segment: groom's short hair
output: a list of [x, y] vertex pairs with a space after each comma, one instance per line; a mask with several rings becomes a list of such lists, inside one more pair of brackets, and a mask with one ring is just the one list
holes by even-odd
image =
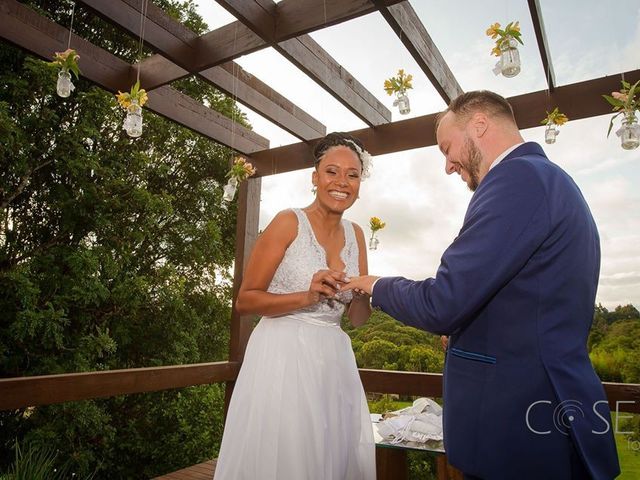
[[478, 90], [463, 93], [451, 101], [447, 109], [437, 116], [436, 123], [436, 129], [441, 119], [446, 113], [451, 112], [456, 115], [458, 121], [465, 123], [471, 116], [475, 112], [481, 111], [492, 117], [500, 117], [506, 120], [510, 120], [516, 124], [512, 107], [506, 99], [500, 95], [494, 92], [486, 90]]

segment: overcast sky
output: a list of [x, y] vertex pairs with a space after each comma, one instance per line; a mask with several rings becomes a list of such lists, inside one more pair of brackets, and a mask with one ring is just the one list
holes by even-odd
[[[380, 249], [369, 253], [370, 273], [378, 275], [400, 275], [419, 280], [435, 274], [442, 253], [459, 232], [471, 194], [458, 175], [447, 176], [444, 171], [444, 158], [435, 146], [375, 157], [373, 175], [362, 184], [359, 201], [344, 215], [367, 229], [369, 217], [378, 215], [388, 226], [379, 233]], [[581, 188], [599, 227], [602, 249], [602, 268], [597, 300], [609, 309], [628, 302], [640, 307], [640, 149], [624, 151], [614, 133], [606, 139], [609, 115], [570, 122], [562, 127], [556, 145], [545, 145], [543, 127], [522, 131], [526, 140], [541, 142], [550, 159], [566, 170]], [[464, 91], [487, 88], [507, 97], [546, 88], [545, 78], [526, 1], [457, 1], [455, 9], [445, 0], [411, 0], [412, 4]], [[558, 86], [640, 67], [640, 1], [618, 0], [614, 9], [601, 0], [540, 1]], [[313, 38], [393, 112], [393, 121], [441, 111], [446, 105], [380, 14], [375, 13], [310, 34]], [[240, 65], [326, 125], [329, 131], [347, 131], [367, 127], [363, 122], [271, 48], [236, 59]], [[291, 207], [304, 207], [312, 201], [311, 169], [263, 178], [260, 228], [264, 228], [278, 211]], [[510, 79], [492, 74], [495, 58], [489, 55], [493, 42], [484, 34], [487, 27], [496, 21], [504, 24], [519, 19], [525, 46], [520, 48], [523, 65], [521, 74]], [[409, 91], [412, 112], [402, 117], [382, 88], [384, 79], [394, 75], [400, 67], [414, 76], [414, 89]], [[272, 148], [299, 141], [243, 106], [256, 132], [270, 139]], [[235, 19], [212, 0], [200, 0], [199, 11], [212, 30]]]

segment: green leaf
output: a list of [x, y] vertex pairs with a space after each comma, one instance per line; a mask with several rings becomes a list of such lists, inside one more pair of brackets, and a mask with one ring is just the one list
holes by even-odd
[[614, 123], [614, 119], [622, 113], [623, 112], [619, 112], [619, 113], [613, 116], [610, 121], [609, 127], [607, 133], [607, 138], [608, 138], [611, 131]]
[[608, 95], [602, 95], [603, 98], [614, 107], [619, 109], [623, 107], [624, 103], [620, 100], [614, 98]]

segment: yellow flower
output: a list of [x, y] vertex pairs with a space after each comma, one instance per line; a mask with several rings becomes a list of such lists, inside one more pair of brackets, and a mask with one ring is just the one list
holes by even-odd
[[393, 86], [390, 80], [385, 80], [384, 83], [384, 89], [388, 95], [392, 95], [394, 90], [393, 87]]
[[384, 228], [385, 228], [386, 224], [386, 223], [381, 221], [380, 218], [376, 217], [371, 217], [370, 219], [370, 223], [369, 225], [372, 232], [375, 232]]
[[405, 75], [404, 69], [399, 69], [397, 75], [388, 79], [384, 80], [384, 89], [388, 95], [392, 95], [393, 93], [402, 92], [412, 88], [412, 75]]
[[131, 105], [130, 96], [128, 92], [124, 92], [118, 91], [118, 94], [116, 94], [116, 97], [119, 104], [122, 108], [127, 109]]
[[547, 112], [547, 115], [540, 123], [544, 125], [553, 124], [560, 126], [568, 122], [568, 117], [564, 114], [559, 111], [558, 107], [555, 107], [551, 113]]
[[406, 78], [404, 84], [405, 88], [409, 89], [412, 88], [411, 81], [412, 83], [412, 78], [413, 78], [411, 74], [409, 74]]
[[495, 40], [495, 46], [491, 51], [491, 55], [500, 56], [500, 46], [507, 47], [512, 39], [523, 45], [521, 35], [519, 21], [509, 23], [505, 26], [504, 30], [500, 29], [500, 24], [496, 22], [489, 27], [486, 31], [486, 35]]
[[148, 98], [148, 96], [145, 90], [144, 89], [140, 89], [138, 93], [138, 102], [141, 107], [147, 102]]
[[500, 28], [500, 23], [497, 22], [492, 25], [486, 30], [486, 35], [491, 37], [493, 39], [497, 38], [498, 34], [497, 30]]

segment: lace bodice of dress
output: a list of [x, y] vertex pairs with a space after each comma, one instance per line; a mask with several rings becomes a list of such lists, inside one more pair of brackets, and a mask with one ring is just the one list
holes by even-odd
[[[298, 221], [298, 232], [296, 237], [289, 246], [269, 285], [268, 292], [283, 294], [308, 290], [313, 274], [320, 270], [328, 268], [325, 250], [317, 240], [305, 212], [300, 209], [292, 209], [296, 214]], [[341, 292], [336, 296], [337, 300], [327, 299], [309, 307], [292, 312], [292, 316], [303, 312], [305, 318], [310, 318], [319, 322], [326, 322], [334, 325], [339, 323], [346, 304], [351, 301], [352, 292]], [[347, 276], [359, 276], [358, 248], [352, 223], [342, 218], [342, 224], [345, 237], [345, 242], [340, 257], [345, 266]]]

